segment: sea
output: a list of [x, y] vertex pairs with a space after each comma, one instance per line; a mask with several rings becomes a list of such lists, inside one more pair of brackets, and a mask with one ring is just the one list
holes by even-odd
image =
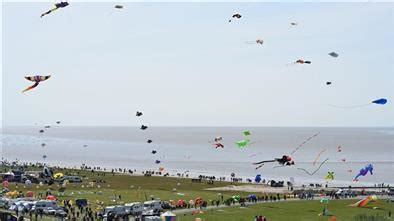
[[[297, 185], [315, 183], [332, 186], [349, 186], [389, 184], [394, 186], [394, 128], [364, 128], [306, 127], [167, 127], [150, 127], [144, 131], [137, 127], [85, 126], [63, 126], [59, 124], [45, 128], [41, 126], [17, 127], [2, 127], [1, 132], [1, 156], [3, 160], [25, 162], [38, 162], [56, 166], [78, 167], [83, 164], [94, 167], [99, 166], [108, 170], [115, 168], [125, 168], [139, 171], [150, 170], [157, 170], [161, 167], [171, 174], [186, 173], [191, 177], [206, 175], [229, 178], [233, 172], [238, 177], [254, 179], [257, 174], [261, 175], [264, 180], [275, 180], [294, 181]], [[252, 163], [281, 157], [288, 154], [295, 160], [295, 165], [282, 167], [277, 163], [267, 163], [258, 170]], [[371, 162], [374, 168], [372, 175], [361, 176], [358, 181], [353, 181], [359, 170]], [[224, 148], [215, 148], [213, 144], [214, 138], [221, 136]], [[251, 140], [248, 145], [240, 148], [234, 143], [243, 139]], [[334, 180], [324, 179], [328, 172], [334, 172]], [[313, 176], [304, 171], [311, 172], [318, 170]], [[246, 136], [242, 132], [246, 130], [251, 134]], [[152, 139], [153, 143], [146, 143], [148, 139]], [[157, 154], [152, 154], [152, 150], [156, 150]], [[44, 128], [44, 133], [38, 132]], [[155, 160], [161, 161], [158, 165]]]

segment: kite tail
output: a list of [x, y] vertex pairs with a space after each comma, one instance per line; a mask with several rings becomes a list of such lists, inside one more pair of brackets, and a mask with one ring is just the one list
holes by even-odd
[[352, 108], [356, 108], [363, 107], [371, 105], [371, 103], [367, 103], [369, 104], [356, 105], [350, 106], [340, 106], [328, 104], [330, 105], [327, 105], [333, 107], [338, 108], [345, 108], [343, 109]]
[[38, 86], [39, 83], [37, 81], [36, 83], [28, 87], [21, 92], [23, 93], [32, 89]]
[[44, 16], [49, 14], [54, 11], [58, 9], [58, 7], [56, 7], [52, 9], [42, 14], [41, 13], [41, 18]]

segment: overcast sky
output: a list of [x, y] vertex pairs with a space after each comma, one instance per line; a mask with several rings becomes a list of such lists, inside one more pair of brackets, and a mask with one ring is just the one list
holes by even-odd
[[[144, 111], [144, 122], [149, 125], [172, 126], [394, 126], [394, 3], [158, 3], [123, 3], [125, 9], [115, 10], [112, 3], [72, 3], [40, 19], [40, 14], [52, 7], [52, 3], [3, 3], [2, 52], [3, 125], [28, 125], [52, 123], [60, 119], [65, 125], [136, 125], [135, 110]], [[23, 76], [52, 74], [52, 77], [33, 90], [22, 94], [22, 90], [32, 84]], [[375, 105], [354, 109], [338, 109], [328, 105], [352, 105], [365, 104], [384, 96], [390, 102], [383, 106]], [[312, 61], [312, 65], [289, 65], [299, 58]], [[240, 13], [243, 18], [229, 23], [228, 19], [235, 13]], [[244, 43], [258, 38], [265, 40], [263, 45]], [[340, 54], [338, 58], [327, 56], [332, 50]], [[290, 22], [297, 22], [298, 26], [291, 26]], [[331, 81], [333, 85], [327, 86], [325, 81]]]

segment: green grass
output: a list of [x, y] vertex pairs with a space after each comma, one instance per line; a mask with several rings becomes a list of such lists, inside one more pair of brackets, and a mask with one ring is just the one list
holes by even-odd
[[[102, 202], [106, 205], [112, 205], [117, 203], [121, 203], [150, 200], [150, 195], [163, 200], [194, 199], [201, 196], [206, 201], [218, 199], [218, 192], [205, 190], [207, 188], [225, 186], [231, 184], [227, 182], [216, 182], [212, 185], [205, 182], [199, 183], [194, 183], [189, 179], [166, 177], [156, 177], [132, 176], [121, 174], [115, 174], [115, 176], [107, 172], [105, 176], [97, 176], [97, 173], [92, 173], [88, 171], [79, 171], [80, 175], [84, 177], [82, 183], [76, 184], [71, 183], [67, 185], [64, 194], [59, 193], [60, 186], [56, 183], [50, 186], [46, 185], [41, 186], [33, 183], [30, 187], [23, 184], [18, 184], [18, 188], [11, 182], [8, 189], [21, 191], [25, 193], [32, 190], [37, 196], [39, 192], [45, 194], [46, 189], [51, 189], [53, 194], [55, 194], [59, 200], [68, 199], [86, 198], [93, 206], [98, 201]], [[235, 194], [242, 195], [247, 195], [246, 193], [232, 192], [222, 192], [224, 198], [228, 198]], [[106, 182], [90, 187], [88, 184], [94, 180], [103, 180]], [[55, 173], [60, 172], [66, 173], [77, 172], [76, 170], [56, 170]], [[112, 200], [118, 195], [122, 196], [121, 202]], [[184, 196], [177, 195], [178, 192], [184, 194]], [[176, 191], [172, 190], [176, 187]]]
[[[191, 213], [183, 214], [178, 214], [178, 221], [191, 221], [198, 217], [206, 221], [226, 220], [227, 221], [252, 221], [255, 215], [265, 215], [269, 220], [278, 221], [325, 221], [329, 220], [329, 216], [317, 216], [321, 212], [325, 205], [316, 200], [312, 201], [294, 201], [271, 203], [265, 203], [253, 205], [243, 209], [238, 206], [229, 208], [222, 208], [206, 211], [202, 214], [191, 215]], [[347, 206], [348, 205], [355, 202], [357, 200], [331, 200], [327, 206], [330, 213], [336, 216], [337, 221], [354, 221], [355, 216], [363, 214], [374, 216], [380, 215], [386, 217], [388, 216], [388, 212], [390, 209], [394, 213], [394, 203], [388, 203], [384, 201], [380, 201], [369, 204], [367, 207], [361, 208], [355, 208]], [[394, 220], [393, 216], [392, 218], [386, 220]], [[377, 209], [373, 209], [373, 207], [378, 207]]]

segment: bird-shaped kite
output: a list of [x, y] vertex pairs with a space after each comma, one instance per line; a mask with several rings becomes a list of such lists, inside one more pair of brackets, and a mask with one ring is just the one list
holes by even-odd
[[33, 89], [38, 86], [41, 81], [44, 81], [50, 78], [51, 76], [52, 75], [44, 76], [37, 75], [35, 76], [27, 76], [24, 78], [30, 81], [35, 82], [33, 85], [28, 87], [21, 92], [23, 93], [32, 89]]

